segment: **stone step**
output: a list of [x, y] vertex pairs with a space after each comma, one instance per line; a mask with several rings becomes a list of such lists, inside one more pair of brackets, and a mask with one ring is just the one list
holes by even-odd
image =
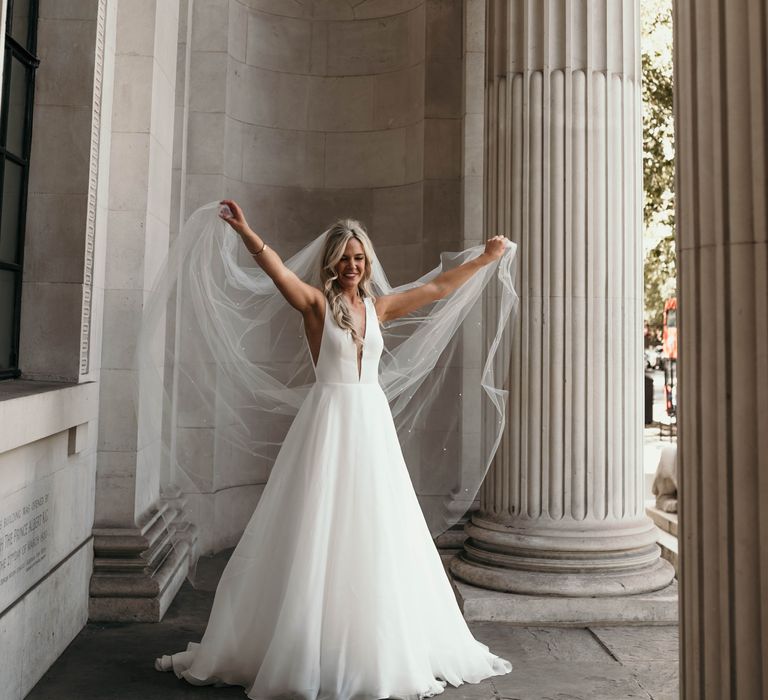
[[676, 577], [679, 575], [678, 562], [678, 515], [675, 513], [669, 513], [661, 510], [653, 506], [646, 506], [646, 513], [656, 525], [657, 529], [657, 542], [661, 549], [661, 557], [670, 562], [674, 568]]
[[152, 509], [143, 515], [136, 527], [132, 528], [119, 527], [113, 528], [105, 528], [95, 527], [92, 532], [95, 538], [102, 536], [107, 537], [120, 537], [124, 536], [141, 537], [151, 537], [150, 531], [157, 531], [157, 529], [162, 527], [161, 519], [167, 522], [169, 519], [169, 511], [172, 507], [167, 503], [163, 503], [156, 509]]
[[660, 529], [676, 537], [678, 536], [678, 517], [677, 513], [669, 513], [661, 510], [653, 506], [646, 506], [646, 513]]
[[121, 621], [156, 622], [162, 619], [168, 607], [187, 576], [189, 560], [187, 547], [184, 544], [171, 552], [151, 578], [137, 576], [95, 574], [91, 579], [89, 605], [89, 621]]
[[89, 619], [93, 621], [157, 621], [161, 619], [174, 596], [185, 579], [189, 570], [191, 548], [196, 544], [198, 530], [183, 519], [182, 502], [165, 503], [154, 513], [148, 513], [137, 528], [110, 528], [94, 530], [94, 548], [93, 571], [90, 581]]
[[[161, 545], [145, 552], [136, 557], [106, 557], [94, 556], [94, 572], [105, 573], [128, 573], [152, 575], [159, 568], [175, 546], [170, 540], [170, 536], [167, 532]], [[183, 547], [188, 548], [187, 544], [182, 542]]]
[[679, 574], [678, 565], [678, 538], [675, 536], [658, 528], [657, 542], [661, 549], [661, 557], [670, 562], [674, 568], [676, 578]]
[[568, 597], [524, 595], [479, 588], [452, 577], [452, 582], [458, 603], [466, 621], [502, 621], [524, 626], [554, 626], [559, 627], [597, 625], [627, 625], [676, 624], [678, 620], [678, 582], [676, 578], [664, 589], [650, 593], [621, 596], [591, 597]]

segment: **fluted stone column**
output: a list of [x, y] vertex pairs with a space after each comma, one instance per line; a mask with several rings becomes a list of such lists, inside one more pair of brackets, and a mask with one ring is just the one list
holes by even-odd
[[490, 0], [487, 19], [486, 122], [486, 231], [507, 233], [519, 246], [518, 290], [521, 298], [511, 372], [507, 431], [481, 492], [481, 507], [464, 528], [468, 536], [461, 554], [450, 563], [456, 577], [480, 587], [525, 594], [583, 597], [642, 593], [667, 587], [674, 575], [669, 563], [661, 559], [653, 525], [644, 513], [642, 486], [642, 370], [641, 115], [638, 0], [596, 0], [589, 2], [556, 2], [552, 0]]
[[679, 369], [679, 458], [681, 539], [681, 697], [687, 700], [730, 700], [768, 697], [768, 350], [768, 63], [768, 25], [764, 0], [677, 0], [675, 7], [676, 124], [677, 178]]

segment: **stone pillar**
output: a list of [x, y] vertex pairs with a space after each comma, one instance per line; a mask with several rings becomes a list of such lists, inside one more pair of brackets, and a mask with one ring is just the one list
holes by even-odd
[[768, 26], [764, 1], [678, 0], [675, 4], [675, 26], [679, 360], [679, 472], [681, 535], [681, 697], [689, 700], [768, 698], [768, 453], [768, 87]]
[[[160, 426], [138, 425], [133, 391], [140, 378], [134, 364], [135, 344], [145, 298], [168, 248], [169, 234], [179, 0], [143, 0], [139, 4], [119, 2], [114, 53], [114, 95], [111, 116], [110, 178], [100, 383], [98, 457], [94, 527], [94, 572], [90, 583], [89, 619], [159, 621], [184, 580], [188, 570], [187, 543], [183, 542], [182, 503], [161, 502], [159, 486]], [[141, 400], [160, 402], [162, 386], [141, 384]]]
[[638, 0], [559, 2], [548, 0], [493, 0], [488, 4], [486, 92], [486, 231], [507, 233], [520, 246], [517, 282], [520, 300], [511, 371], [507, 431], [481, 491], [481, 508], [467, 523], [464, 549], [449, 565], [457, 578], [480, 587], [531, 595], [580, 597], [626, 595], [663, 589], [673, 580], [673, 568], [661, 558], [653, 523], [644, 515], [642, 469], [642, 374], [641, 115]]

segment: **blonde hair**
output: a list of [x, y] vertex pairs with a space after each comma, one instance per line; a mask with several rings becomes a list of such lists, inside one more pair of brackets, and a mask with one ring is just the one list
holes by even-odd
[[343, 289], [338, 280], [336, 266], [344, 254], [347, 243], [353, 238], [357, 239], [362, 245], [365, 256], [365, 266], [358, 287], [358, 294], [363, 300], [367, 297], [374, 299], [370, 280], [372, 272], [373, 246], [363, 225], [355, 219], [344, 218], [338, 220], [325, 231], [325, 245], [322, 258], [320, 277], [322, 290], [328, 301], [332, 316], [340, 327], [351, 332], [353, 340], [358, 347], [363, 346], [363, 339], [354, 326], [352, 316], [342, 293]]

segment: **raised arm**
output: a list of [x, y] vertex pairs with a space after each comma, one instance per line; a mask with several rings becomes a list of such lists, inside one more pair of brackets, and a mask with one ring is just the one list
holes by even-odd
[[233, 215], [229, 218], [220, 212], [219, 216], [225, 221], [238, 233], [254, 259], [265, 272], [275, 283], [277, 287], [291, 306], [305, 314], [311, 307], [317, 307], [323, 304], [323, 296], [321, 291], [303, 281], [285, 266], [280, 256], [257, 235], [249, 226], [239, 205], [232, 200], [226, 199], [220, 203], [228, 206]]
[[485, 250], [477, 257], [464, 263], [457, 267], [443, 272], [429, 282], [406, 291], [379, 297], [376, 301], [376, 313], [380, 321], [383, 322], [401, 317], [423, 306], [446, 296], [471, 278], [479, 269], [501, 257], [506, 246], [506, 236], [498, 235], [486, 241]]

